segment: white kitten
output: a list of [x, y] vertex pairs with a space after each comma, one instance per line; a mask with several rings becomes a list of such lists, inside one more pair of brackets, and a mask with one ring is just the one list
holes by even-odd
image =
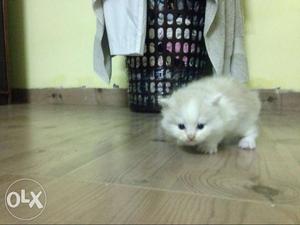
[[240, 148], [245, 149], [256, 149], [256, 138], [258, 134], [257, 122], [261, 106], [257, 93], [249, 90], [243, 85], [226, 76], [222, 77], [217, 77], [205, 78], [199, 81], [195, 81], [186, 87], [182, 88], [175, 92], [169, 97], [160, 99], [160, 103], [162, 107], [162, 112], [163, 118], [161, 123], [167, 134], [176, 139], [179, 144], [192, 146], [196, 146], [202, 152], [211, 154], [217, 152], [219, 143], [226, 138], [241, 137], [239, 144]]

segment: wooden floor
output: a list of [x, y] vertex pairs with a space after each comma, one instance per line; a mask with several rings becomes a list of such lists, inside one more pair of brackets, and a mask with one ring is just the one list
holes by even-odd
[[[241, 151], [235, 146], [228, 146], [216, 155], [204, 155], [181, 149], [165, 141], [159, 128], [159, 114], [135, 114], [126, 109], [88, 106], [38, 105], [21, 105], [19, 106], [0, 106], [0, 200], [3, 201], [6, 190], [11, 183], [20, 178], [32, 178], [40, 182], [45, 188], [48, 198], [47, 206], [41, 216], [26, 223], [82, 223], [126, 223], [130, 224], [139, 223], [235, 223], [239, 224], [244, 223], [300, 223], [300, 112], [263, 113], [257, 151]], [[0, 204], [0, 223], [21, 223], [8, 213], [3, 202]]]

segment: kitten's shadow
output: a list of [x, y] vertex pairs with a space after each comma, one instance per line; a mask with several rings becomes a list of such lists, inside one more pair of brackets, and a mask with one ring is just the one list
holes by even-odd
[[[185, 152], [190, 154], [199, 155], [210, 155], [205, 153], [204, 153], [196, 149], [198, 148], [194, 146], [180, 146], [180, 149]], [[225, 145], [221, 144], [220, 143], [218, 150], [219, 153], [220, 151], [223, 152], [225, 148]]]
[[203, 155], [203, 153], [197, 150], [198, 149], [194, 146], [180, 146], [180, 149], [185, 152], [191, 154], [199, 155]]

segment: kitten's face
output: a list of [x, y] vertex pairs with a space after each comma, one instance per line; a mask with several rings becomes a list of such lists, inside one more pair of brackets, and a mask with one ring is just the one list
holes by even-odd
[[203, 103], [200, 105], [194, 100], [190, 100], [186, 102], [178, 101], [171, 99], [171, 102], [167, 102], [163, 107], [163, 115], [162, 126], [167, 133], [169, 135], [176, 139], [180, 144], [192, 146], [198, 145], [205, 141], [209, 136], [213, 135], [216, 130], [220, 124], [218, 109], [212, 105], [208, 103]]

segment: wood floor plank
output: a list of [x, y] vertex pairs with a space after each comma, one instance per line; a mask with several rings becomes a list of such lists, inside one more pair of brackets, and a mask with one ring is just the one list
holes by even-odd
[[[135, 142], [134, 145], [122, 146], [122, 151], [113, 151], [96, 159], [69, 173], [68, 176], [77, 177], [85, 181], [95, 181], [122, 184], [137, 185], [167, 190], [183, 191], [235, 199], [241, 199], [263, 201], [269, 201], [279, 204], [288, 204], [300, 205], [300, 181], [298, 176], [300, 169], [297, 164], [291, 165], [292, 161], [281, 161], [275, 164], [268, 160], [270, 154], [271, 159], [278, 154], [270, 149], [265, 153], [263, 149], [261, 152], [249, 151], [241, 151], [236, 148], [228, 148], [214, 156], [210, 156], [188, 153], [168, 143], [164, 143], [154, 144], [150, 142], [146, 145], [142, 142]], [[267, 192], [271, 190], [275, 190], [279, 193], [270, 197]], [[260, 192], [255, 189], [261, 187], [265, 190]]]
[[[289, 206], [273, 206], [270, 204], [230, 200], [208, 197], [185, 193], [152, 190], [122, 185], [89, 183], [76, 181], [65, 178], [61, 178], [44, 184], [45, 189], [48, 197], [47, 207], [41, 216], [36, 219], [33, 223], [39, 224], [41, 223], [54, 224], [58, 223], [77, 224], [100, 224], [98, 223], [106, 224], [110, 223], [115, 224], [183, 224], [193, 224], [206, 223], [216, 224], [221, 223], [240, 224], [245, 223], [249, 224], [254, 223], [271, 223], [275, 224], [286, 223], [300, 223], [299, 212], [297, 208]], [[18, 224], [20, 222], [11, 217], [2, 206], [0, 209], [1, 216], [0, 223]]]
[[[0, 190], [1, 194], [14, 179], [25, 177], [35, 178], [42, 182], [49, 193], [49, 204], [44, 214], [33, 222], [44, 223], [194, 223], [299, 223], [300, 207], [300, 112], [265, 113], [261, 114], [261, 131], [257, 151], [241, 151], [235, 146], [227, 146], [216, 154], [210, 156], [197, 153], [190, 149], [183, 149], [166, 140], [159, 126], [160, 114], [143, 114], [133, 113], [124, 108], [85, 106], [43, 105], [18, 105], [0, 107]], [[0, 223], [18, 223], [7, 212], [1, 204], [0, 209]]]

